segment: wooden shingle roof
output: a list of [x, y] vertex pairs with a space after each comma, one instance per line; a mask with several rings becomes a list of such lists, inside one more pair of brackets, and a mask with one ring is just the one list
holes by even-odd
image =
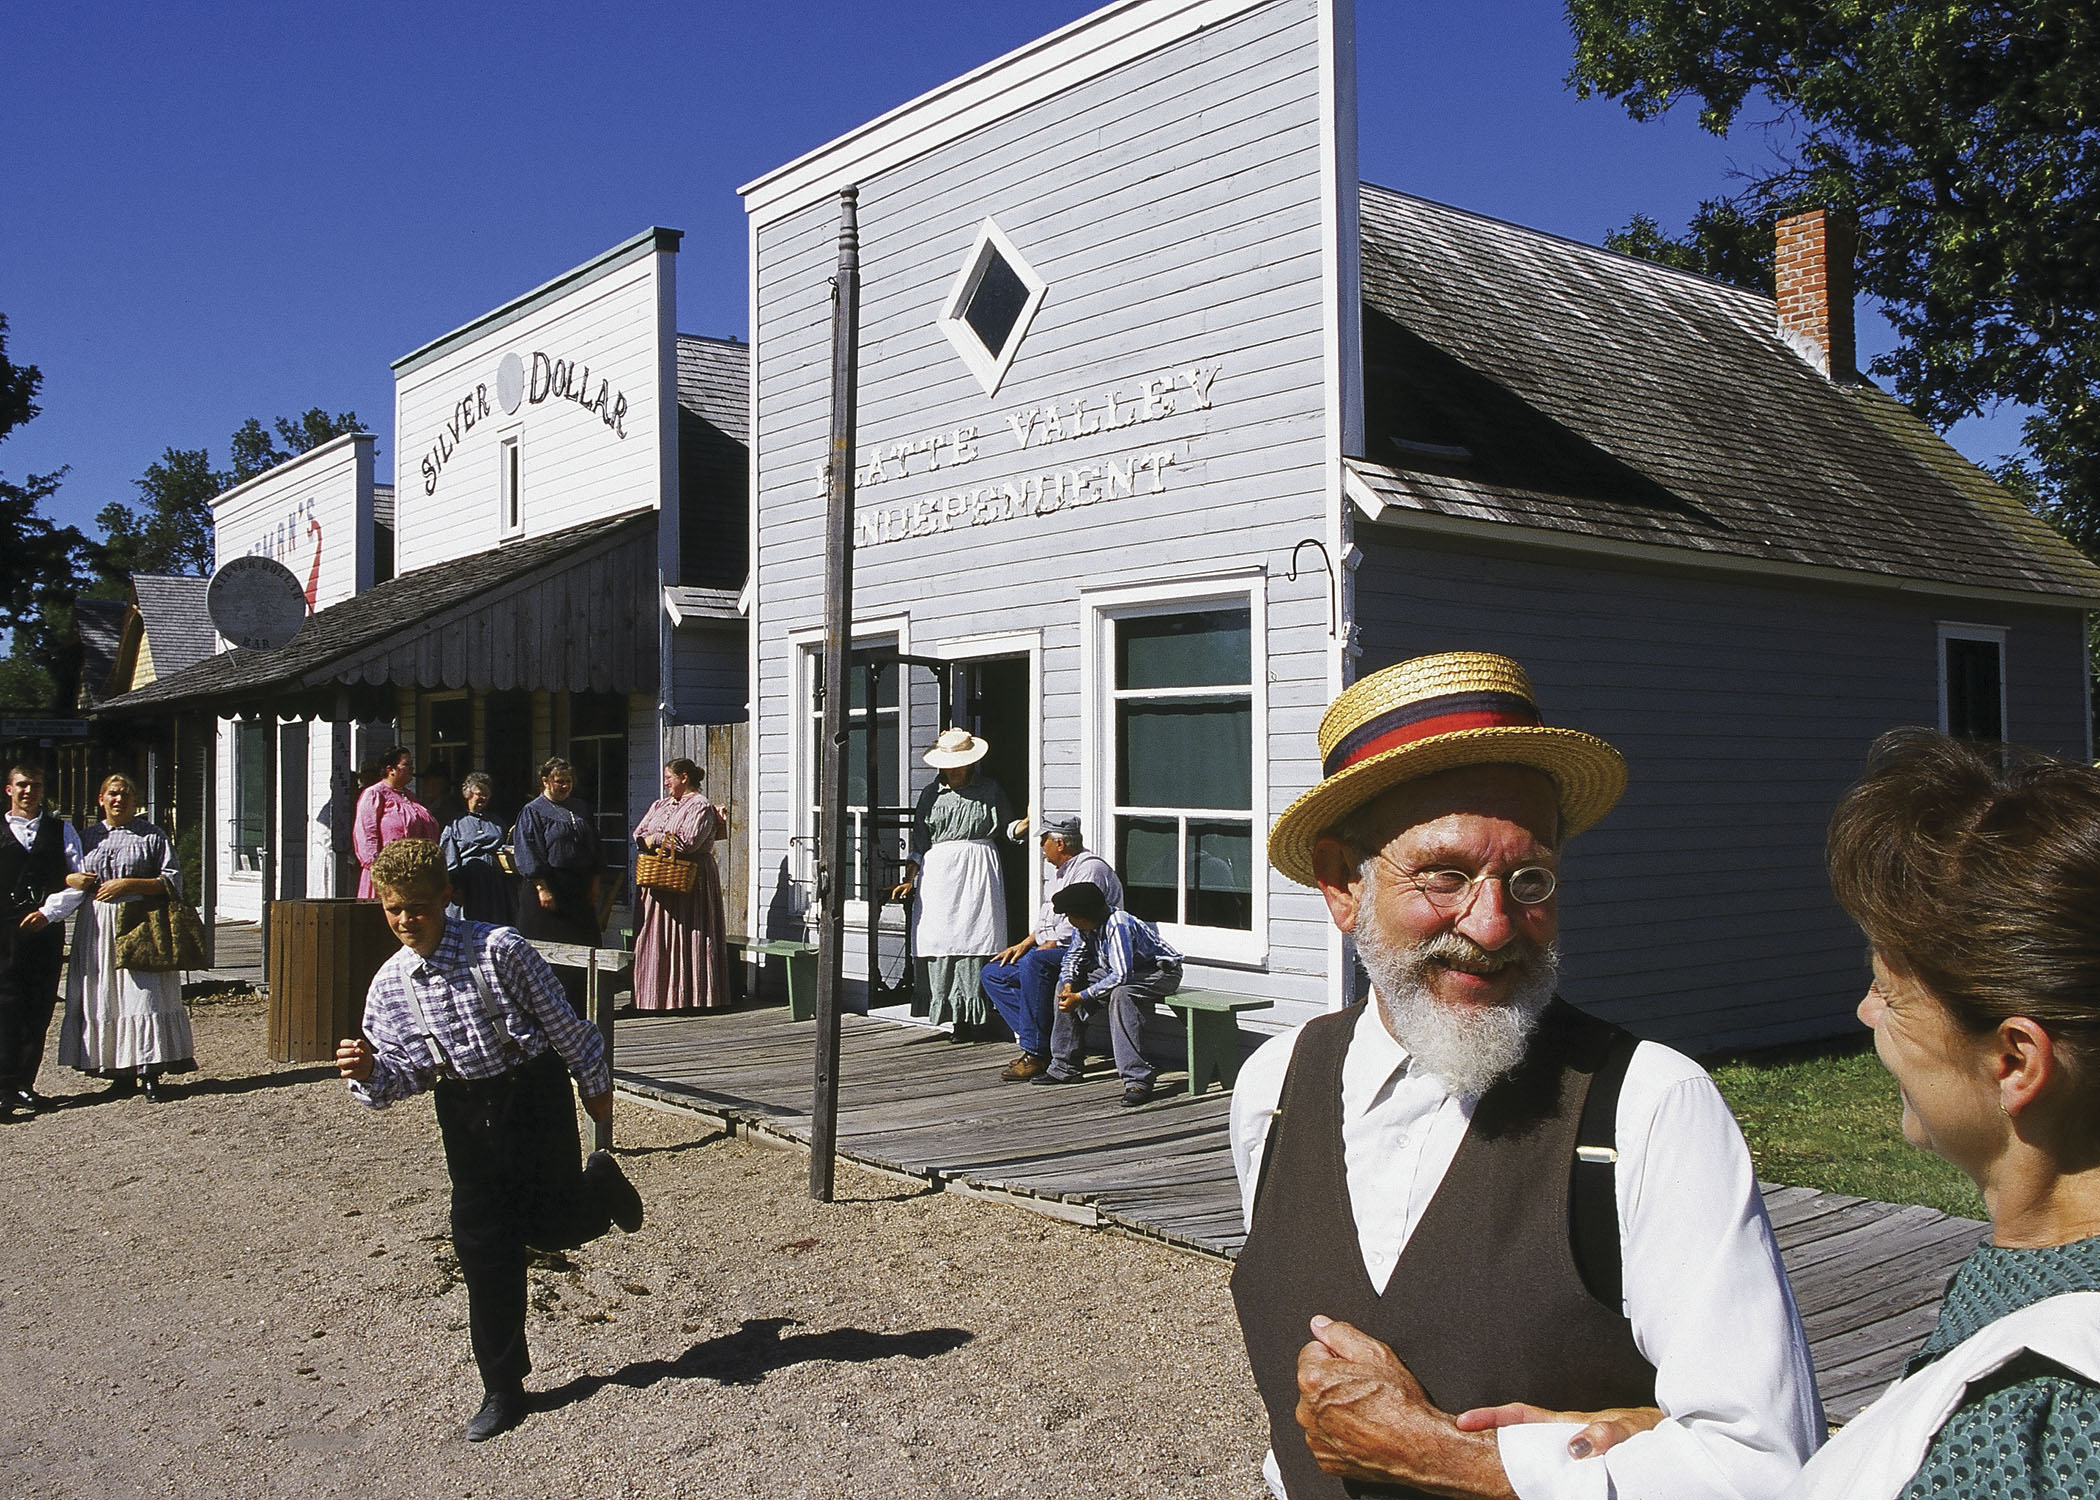
[[101, 705], [108, 715], [199, 707], [224, 712], [271, 701], [286, 713], [302, 711], [297, 699], [339, 687], [529, 689], [611, 692], [652, 691], [656, 689], [655, 511], [647, 510], [593, 522], [407, 573], [313, 614], [294, 640], [276, 651], [230, 650]]
[[1568, 534], [1978, 588], [2100, 601], [2100, 570], [1870, 381], [1826, 379], [1780, 337], [1773, 300], [1697, 276], [1365, 184], [1362, 196], [1365, 453], [1350, 460], [1353, 481], [1387, 507]]

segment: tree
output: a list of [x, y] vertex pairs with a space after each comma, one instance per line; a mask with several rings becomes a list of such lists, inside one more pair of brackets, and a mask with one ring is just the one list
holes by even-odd
[[316, 407], [295, 418], [277, 418], [274, 437], [252, 416], [233, 435], [230, 445], [231, 469], [213, 470], [208, 449], [184, 450], [171, 447], [134, 482], [141, 495], [137, 505], [114, 501], [96, 515], [105, 537], [99, 568], [105, 578], [120, 584], [134, 572], [202, 575], [210, 570], [213, 550], [211, 504], [217, 495], [337, 436], [364, 430], [354, 411], [331, 415]]
[[[44, 714], [71, 705], [70, 686], [78, 677], [77, 643], [71, 629], [71, 602], [84, 578], [90, 545], [75, 528], [58, 526], [42, 513], [42, 503], [57, 491], [66, 469], [25, 476], [19, 484], [0, 474], [0, 626], [10, 634], [9, 656], [0, 663], [0, 706]], [[0, 314], [0, 441], [37, 415], [42, 373], [35, 365], [14, 365], [6, 355], [7, 321]]]
[[1764, 240], [1775, 216], [1822, 205], [1848, 212], [1861, 226], [1860, 289], [1881, 302], [1902, 343], [1872, 365], [1922, 417], [1940, 427], [2009, 399], [2029, 407], [2024, 458], [2007, 473], [2070, 538], [2100, 557], [2100, 14], [2085, 0], [1698, 0], [1568, 0], [1576, 54], [1569, 81], [1581, 95], [1617, 98], [1637, 121], [1658, 118], [1687, 98], [1698, 102], [1700, 126], [1724, 138], [1749, 115], [1767, 134], [1772, 162], [1733, 196], [1704, 204], [1681, 241], [1639, 219], [1613, 237], [1617, 248], [1739, 280], [1742, 225]]

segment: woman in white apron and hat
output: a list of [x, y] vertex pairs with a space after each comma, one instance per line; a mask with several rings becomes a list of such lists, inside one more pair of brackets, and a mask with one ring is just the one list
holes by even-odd
[[1012, 817], [1003, 789], [976, 769], [990, 747], [986, 741], [956, 727], [943, 733], [922, 759], [941, 773], [917, 798], [909, 858], [912, 870], [892, 894], [900, 901], [916, 896], [912, 911], [913, 950], [920, 983], [929, 995], [929, 1018], [934, 1024], [950, 1023], [953, 1042], [989, 1039], [998, 1027], [979, 983], [986, 961], [1005, 946], [1003, 886], [996, 838]]

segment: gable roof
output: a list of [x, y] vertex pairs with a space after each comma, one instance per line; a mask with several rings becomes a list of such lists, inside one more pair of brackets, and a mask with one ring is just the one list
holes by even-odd
[[202, 576], [136, 574], [131, 577], [132, 592], [156, 676], [171, 676], [209, 657], [217, 647], [216, 633], [209, 619], [206, 600], [209, 580]]
[[298, 711], [291, 699], [341, 686], [509, 689], [532, 688], [619, 692], [656, 690], [655, 511], [644, 509], [412, 571], [313, 614], [291, 643], [278, 650], [230, 650], [101, 705], [103, 713], [122, 714], [183, 706], [227, 709], [274, 700], [285, 713]]
[[73, 606], [75, 630], [82, 647], [81, 670], [76, 693], [76, 708], [84, 711], [96, 708], [107, 694], [110, 678], [118, 657], [128, 606], [124, 601], [76, 597]]
[[1365, 184], [1362, 207], [1366, 453], [1349, 461], [1354, 492], [1399, 511], [1790, 564], [2085, 601], [2100, 600], [2100, 570], [1879, 388], [1862, 379], [1831, 381], [1808, 364], [1780, 337], [1773, 300], [1697, 276]]

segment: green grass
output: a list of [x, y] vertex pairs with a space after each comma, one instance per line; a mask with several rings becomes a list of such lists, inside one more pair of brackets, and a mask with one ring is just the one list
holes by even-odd
[[1936, 1156], [1907, 1144], [1900, 1131], [1901, 1100], [1896, 1084], [1870, 1048], [1848, 1047], [1805, 1054], [1798, 1049], [1710, 1063], [1713, 1076], [1743, 1130], [1761, 1180], [1893, 1202], [1925, 1205], [1969, 1218], [1985, 1218], [1982, 1201], [1970, 1179]]

